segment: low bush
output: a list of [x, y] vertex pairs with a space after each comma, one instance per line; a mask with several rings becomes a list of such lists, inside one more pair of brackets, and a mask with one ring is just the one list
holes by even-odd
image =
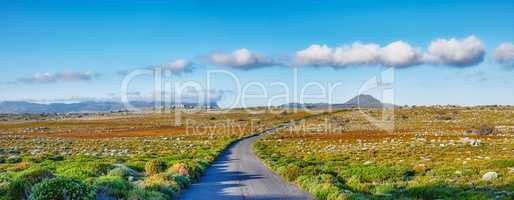
[[346, 198], [345, 194], [341, 191], [340, 187], [341, 183], [339, 183], [337, 179], [331, 175], [323, 174], [324, 175], [312, 176], [302, 176], [298, 177], [297, 182], [302, 189], [309, 192], [314, 195], [316, 199], [323, 200], [340, 200]]
[[292, 182], [296, 180], [296, 179], [301, 173], [301, 168], [294, 164], [288, 164], [290, 165], [280, 167], [277, 169], [277, 173], [281, 176], [288, 181]]
[[180, 176], [174, 176], [174, 179], [176, 183], [180, 186], [180, 188], [184, 189], [188, 187], [191, 183], [191, 181], [189, 177], [187, 176], [182, 176], [178, 175]]
[[104, 196], [115, 197], [119, 199], [124, 199], [132, 188], [132, 187], [128, 181], [121, 177], [113, 176], [102, 176], [95, 180], [95, 184], [94, 184], [96, 188], [97, 196]]
[[141, 189], [133, 189], [135, 190], [131, 190], [127, 195], [127, 200], [165, 200], [167, 199], [165, 195], [161, 193], [156, 191], [152, 191]]
[[208, 167], [208, 162], [206, 161], [202, 161], [194, 160], [190, 162], [189, 162], [187, 166], [188, 173], [190, 178], [194, 181], [198, 181], [200, 177], [203, 173]]
[[106, 175], [112, 167], [110, 164], [103, 163], [89, 162], [75, 162], [71, 163], [67, 163], [61, 167], [57, 168], [57, 175], [83, 180], [87, 179], [89, 177], [96, 177]]
[[114, 168], [115, 167], [110, 164], [106, 163], [93, 163], [89, 165], [89, 167], [91, 170], [91, 174], [96, 177], [101, 176], [103, 176], [107, 174], [110, 170]]
[[9, 188], [9, 184], [11, 180], [11, 176], [10, 178], [7, 173], [0, 173], [0, 199], [6, 199], [5, 195], [7, 194]]
[[493, 199], [486, 195], [477, 191], [465, 191], [464, 189], [458, 188], [449, 187], [445, 185], [430, 185], [426, 186], [422, 186], [410, 188], [407, 189], [406, 192], [409, 196], [419, 199], [477, 199], [477, 200], [481, 199], [485, 200], [486, 199]]
[[47, 156], [43, 154], [38, 155], [32, 156], [27, 158], [26, 160], [31, 162], [38, 163], [44, 162], [47, 158]]
[[145, 172], [150, 175], [155, 174], [162, 172], [166, 169], [166, 163], [160, 160], [149, 160], [145, 165]]
[[173, 165], [167, 170], [170, 173], [176, 174], [182, 176], [189, 176], [189, 172], [186, 165], [181, 163], [177, 163]]
[[10, 199], [27, 199], [31, 192], [31, 187], [36, 184], [44, 180], [49, 179], [55, 177], [50, 170], [42, 168], [37, 168], [22, 172], [11, 182], [9, 184], [7, 188], [7, 197]]
[[115, 164], [113, 169], [110, 170], [107, 174], [110, 176], [128, 177], [130, 176], [134, 177], [138, 175], [137, 171], [134, 170], [124, 165], [120, 164]]
[[22, 161], [22, 158], [18, 156], [11, 156], [7, 158], [6, 161], [8, 163], [18, 163]]
[[379, 182], [387, 180], [397, 181], [403, 179], [405, 173], [410, 170], [408, 167], [397, 166], [377, 165], [352, 165], [354, 166], [349, 166], [344, 169], [338, 172], [338, 176], [345, 178], [351, 178], [349, 177], [357, 178], [361, 182]]
[[50, 199], [57, 200], [92, 200], [96, 198], [96, 193], [94, 189], [88, 186], [79, 180], [71, 178], [65, 177], [58, 177], [56, 178], [43, 180], [43, 181], [37, 184], [32, 187], [32, 192], [29, 198], [31, 200], [46, 200]]
[[170, 198], [174, 198], [176, 194], [180, 191], [180, 187], [173, 177], [160, 173], [162, 174], [155, 174], [150, 176], [145, 179], [142, 185], [144, 189], [161, 192], [162, 193], [166, 195]]
[[23, 162], [16, 163], [12, 168], [13, 171], [21, 171], [25, 170], [29, 168], [31, 164], [28, 162], [23, 161]]

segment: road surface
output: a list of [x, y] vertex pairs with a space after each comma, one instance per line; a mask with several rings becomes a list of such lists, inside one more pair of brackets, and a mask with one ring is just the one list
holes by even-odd
[[212, 165], [207, 169], [206, 173], [199, 182], [192, 185], [179, 196], [179, 199], [186, 200], [199, 200], [203, 199], [216, 200], [264, 200], [293, 199], [297, 200], [306, 199], [313, 199], [311, 195], [303, 192], [296, 187], [286, 182], [268, 169], [257, 157], [253, 152], [251, 146], [254, 141], [263, 136], [277, 130], [273, 129], [262, 134], [244, 139], [228, 147]]

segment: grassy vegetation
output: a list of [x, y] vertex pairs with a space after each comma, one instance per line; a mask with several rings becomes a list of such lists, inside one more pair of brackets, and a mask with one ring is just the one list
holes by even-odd
[[366, 119], [365, 115], [377, 117], [381, 116], [381, 110], [345, 110], [309, 119], [291, 129], [267, 136], [253, 145], [256, 152], [269, 167], [286, 180], [295, 183], [304, 190], [311, 193], [318, 199], [488, 199], [514, 199], [514, 109], [493, 107], [485, 108], [458, 108], [418, 107], [416, 108], [399, 108], [395, 110], [394, 131], [390, 132], [382, 130]]
[[289, 120], [303, 118], [306, 113], [294, 113], [277, 116], [270, 113], [251, 114], [239, 111], [231, 111], [220, 113], [182, 113], [182, 125], [176, 125], [175, 114], [143, 114], [91, 116], [79, 118], [22, 120], [9, 120], [0, 124], [0, 188], [0, 199], [128, 199], [132, 200], [145, 199], [172, 199], [193, 182], [197, 181], [208, 166], [226, 146], [238, 139], [272, 127]]

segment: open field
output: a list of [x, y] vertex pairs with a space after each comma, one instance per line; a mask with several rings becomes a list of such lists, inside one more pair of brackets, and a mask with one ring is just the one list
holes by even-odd
[[470, 108], [448, 107], [443, 108], [433, 107], [418, 107], [416, 108], [399, 108], [395, 110], [394, 131], [390, 132], [378, 129], [375, 125], [366, 120], [365, 115], [377, 117], [381, 116], [381, 110], [344, 110], [310, 119], [288, 130], [283, 130], [279, 133], [268, 136], [254, 144], [255, 151], [267, 165], [285, 179], [298, 185], [304, 190], [310, 192], [318, 199], [356, 199], [360, 198], [383, 199], [514, 199], [514, 109], [493, 107]]
[[140, 114], [92, 116], [71, 119], [39, 118], [35, 120], [5, 120], [0, 126], [0, 199], [51, 199], [66, 191], [68, 196], [74, 199], [147, 199], [172, 199], [192, 182], [195, 182], [208, 166], [226, 146], [238, 139], [275, 126], [286, 121], [303, 118], [307, 113], [284, 113], [277, 115], [265, 112], [258, 114], [252, 114], [235, 110], [221, 113], [182, 113], [182, 124], [177, 126], [174, 114]]

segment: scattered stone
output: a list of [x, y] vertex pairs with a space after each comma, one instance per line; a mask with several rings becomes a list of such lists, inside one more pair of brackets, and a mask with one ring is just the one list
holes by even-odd
[[476, 147], [481, 145], [481, 140], [468, 138], [469, 137], [464, 137], [466, 138], [461, 138], [461, 142], [465, 144], [468, 144], [472, 146]]
[[374, 161], [368, 160], [369, 161], [365, 161], [364, 164], [365, 165], [369, 165], [374, 163]]
[[482, 179], [486, 181], [490, 181], [498, 177], [498, 174], [495, 172], [488, 172], [484, 174], [482, 178]]

